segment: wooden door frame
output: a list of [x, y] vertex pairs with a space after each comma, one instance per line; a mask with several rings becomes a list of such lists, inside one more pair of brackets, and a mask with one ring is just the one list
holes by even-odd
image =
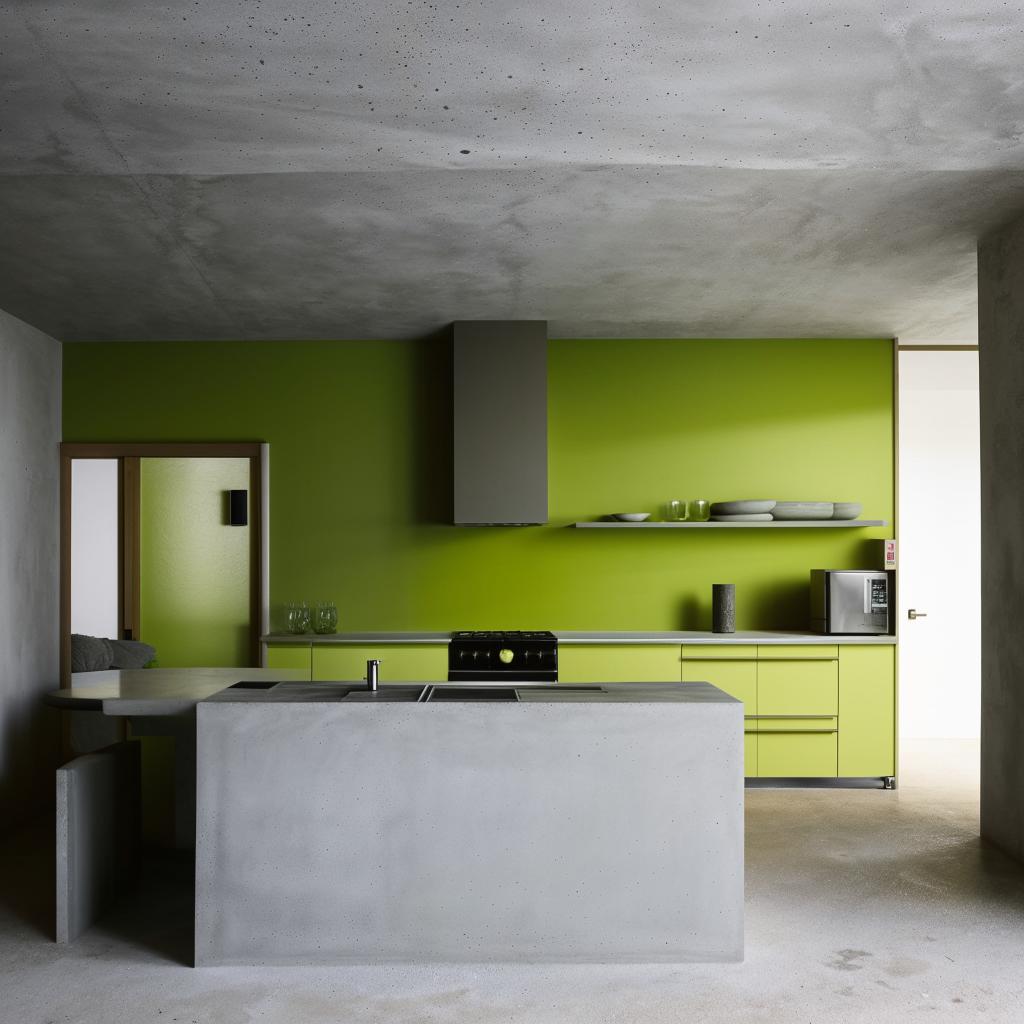
[[[71, 686], [70, 634], [71, 604], [71, 529], [72, 461], [76, 459], [117, 459], [119, 464], [119, 518], [125, 517], [125, 505], [138, 499], [138, 459], [150, 457], [194, 458], [248, 458], [250, 466], [250, 640], [249, 649], [251, 665], [261, 665], [261, 636], [269, 631], [269, 444], [261, 442], [175, 442], [151, 443], [62, 442], [60, 446], [60, 667], [61, 689]], [[136, 522], [127, 546], [135, 565], [125, 564], [123, 543], [119, 543], [119, 631], [127, 618], [138, 622], [138, 589], [130, 581], [137, 576], [139, 535]], [[126, 527], [132, 530], [129, 509], [127, 522], [119, 521], [119, 538]], [[124, 608], [126, 592], [132, 607]]]

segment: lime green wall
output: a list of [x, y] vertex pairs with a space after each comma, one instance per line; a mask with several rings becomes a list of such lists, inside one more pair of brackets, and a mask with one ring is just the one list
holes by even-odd
[[249, 527], [226, 526], [225, 490], [249, 488], [248, 459], [160, 458], [141, 459], [140, 604], [140, 638], [155, 647], [160, 667], [224, 666], [245, 665], [249, 658]]
[[442, 339], [418, 342], [345, 342], [94, 344], [64, 346], [64, 435], [66, 440], [263, 440], [271, 443], [271, 597], [275, 607], [288, 600], [337, 599], [342, 629], [557, 628], [708, 628], [711, 583], [736, 582], [739, 628], [805, 627], [809, 568], [875, 567], [880, 555], [869, 541], [891, 531], [576, 531], [564, 524], [612, 511], [656, 509], [665, 499], [760, 497], [863, 500], [865, 518], [892, 519], [892, 345], [890, 341], [700, 340], [553, 341], [549, 347], [550, 527], [460, 528], [450, 527], [450, 355]]

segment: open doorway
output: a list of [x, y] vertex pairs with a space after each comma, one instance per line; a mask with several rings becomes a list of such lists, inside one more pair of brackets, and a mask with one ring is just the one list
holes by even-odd
[[980, 479], [978, 357], [977, 346], [901, 345], [898, 354], [899, 405], [898, 434], [899, 494], [899, 661], [901, 750], [919, 759], [930, 759], [941, 774], [956, 775], [976, 800], [980, 725]]
[[124, 641], [142, 641], [155, 649], [155, 662], [161, 667], [209, 667], [260, 664], [259, 635], [267, 630], [268, 586], [266, 528], [268, 509], [268, 446], [259, 443], [189, 444], [68, 444], [61, 445], [61, 674], [63, 687], [70, 686], [72, 633]]

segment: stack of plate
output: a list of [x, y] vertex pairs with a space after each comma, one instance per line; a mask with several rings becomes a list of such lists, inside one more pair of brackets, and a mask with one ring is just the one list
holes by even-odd
[[712, 521], [721, 522], [765, 522], [773, 520], [772, 513], [777, 504], [775, 500], [761, 499], [745, 499], [712, 503], [710, 511]]

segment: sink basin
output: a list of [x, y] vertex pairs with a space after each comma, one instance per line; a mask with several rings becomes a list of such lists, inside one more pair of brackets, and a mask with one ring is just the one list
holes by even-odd
[[423, 686], [402, 686], [380, 685], [376, 691], [371, 691], [364, 689], [356, 689], [351, 691], [341, 699], [347, 702], [417, 702], [425, 690]]
[[481, 686], [477, 687], [469, 686], [436, 686], [431, 688], [426, 700], [430, 702], [443, 701], [501, 701], [514, 702], [519, 699], [515, 687]]

